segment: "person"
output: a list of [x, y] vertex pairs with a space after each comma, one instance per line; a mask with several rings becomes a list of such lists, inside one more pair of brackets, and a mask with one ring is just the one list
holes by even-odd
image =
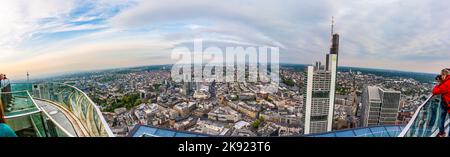
[[8, 125], [7, 125], [5, 120], [3, 116], [4, 116], [2, 109], [4, 107], [1, 107], [2, 104], [0, 103], [0, 137], [17, 137], [17, 136], [13, 129]]
[[6, 124], [4, 123], [0, 123], [0, 137], [17, 137], [16, 133], [13, 130], [13, 129]]
[[4, 81], [5, 79], [6, 81], [6, 76], [4, 74], [0, 73], [0, 86], [3, 87]]
[[[438, 83], [433, 89], [432, 93], [434, 94], [432, 95], [441, 95], [442, 100], [441, 102], [442, 112], [440, 116], [439, 127], [439, 132], [437, 136], [438, 137], [444, 137], [446, 136], [445, 127], [446, 118], [447, 116], [450, 112], [450, 69], [444, 69], [441, 71], [441, 75], [440, 75], [435, 79], [439, 82]], [[450, 136], [450, 131], [449, 133], [449, 138]]]
[[3, 105], [5, 105], [6, 99], [4, 97], [6, 96], [2, 96], [2, 94], [1, 96], [2, 92], [6, 92], [2, 90], [3, 84], [3, 83], [5, 79], [4, 74], [0, 73], [0, 119], [0, 123], [4, 123], [3, 119], [1, 118], [4, 116], [4, 112]]
[[11, 87], [9, 83], [8, 79], [5, 74], [0, 73], [0, 81], [1, 93], [4, 93], [1, 97], [0, 101], [3, 102], [3, 106], [4, 106], [9, 103], [11, 103], [12, 100]]
[[[0, 137], [17, 137], [17, 136], [11, 127], [6, 124], [6, 120], [4, 118], [4, 110], [2, 101], [0, 99]], [[7, 79], [5, 75], [0, 73], [0, 82], [2, 86], [4, 85], [4, 81]], [[0, 92], [1, 94], [1, 90]]]

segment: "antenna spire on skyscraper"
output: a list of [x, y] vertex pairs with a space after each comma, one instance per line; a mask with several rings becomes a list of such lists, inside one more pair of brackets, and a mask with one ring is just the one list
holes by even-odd
[[334, 29], [335, 23], [334, 16], [332, 16], [331, 33], [331, 38], [332, 36], [331, 43], [330, 54], [338, 54], [339, 48], [339, 37], [338, 33], [334, 33]]
[[334, 16], [332, 16], [332, 19], [331, 32], [332, 37], [334, 33]]

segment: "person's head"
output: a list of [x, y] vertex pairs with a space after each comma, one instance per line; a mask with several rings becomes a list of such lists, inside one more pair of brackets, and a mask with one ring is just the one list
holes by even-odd
[[450, 74], [450, 70], [448, 69], [443, 69], [441, 72], [441, 80], [445, 80]]
[[6, 79], [4, 74], [0, 73], [0, 80]]

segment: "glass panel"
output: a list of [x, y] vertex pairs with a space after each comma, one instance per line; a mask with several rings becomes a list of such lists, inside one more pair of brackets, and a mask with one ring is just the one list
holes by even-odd
[[14, 130], [18, 137], [40, 137], [43, 135], [41, 134], [40, 134], [33, 123], [31, 116], [31, 114], [26, 115], [13, 117], [10, 117], [6, 119], [6, 123]]
[[374, 136], [371, 131], [367, 128], [363, 128], [365, 129], [360, 129], [354, 130], [355, 133], [357, 137], [374, 137]]
[[338, 132], [334, 133], [336, 134], [336, 137], [355, 137], [355, 135], [352, 130], [347, 131]]
[[175, 132], [166, 130], [161, 130], [161, 129], [155, 132], [155, 134], [156, 136], [161, 137], [173, 137], [175, 136]]
[[209, 136], [201, 135], [197, 135], [197, 137], [207, 137]]
[[385, 127], [373, 127], [375, 128], [370, 128], [371, 132], [373, 133], [374, 137], [389, 137], [389, 133], [388, 135], [386, 128], [385, 130]]
[[405, 127], [406, 126], [399, 126], [400, 130], [403, 130]]
[[313, 136], [316, 137], [335, 137], [337, 136], [333, 133], [327, 133], [329, 134], [324, 134]]
[[388, 133], [390, 136], [391, 137], [396, 137], [400, 134], [401, 130], [400, 127], [396, 126], [391, 126], [393, 127], [385, 127], [388, 132]]
[[441, 106], [441, 97], [439, 96], [434, 96], [432, 97], [431, 97], [420, 107], [415, 115], [408, 125], [409, 127], [404, 129], [407, 129], [405, 135], [402, 136], [407, 137], [429, 137], [439, 130], [439, 123], [443, 121], [447, 121], [449, 116], [445, 116], [448, 118], [442, 119], [441, 116], [443, 114], [448, 114], [443, 110]]
[[134, 135], [136, 136], [134, 137], [139, 137], [143, 135], [154, 135], [154, 133], [158, 130], [155, 128], [153, 128], [141, 126], [140, 128], [139, 126], [139, 128]]
[[47, 83], [45, 84], [34, 84], [30, 87], [34, 88], [32, 90], [33, 96], [38, 98], [50, 100], [59, 104], [67, 109], [73, 113], [81, 122], [87, 130], [91, 136], [113, 136], [113, 135], [100, 112], [96, 106], [88, 96], [84, 93], [75, 87], [64, 84], [58, 83]]
[[42, 117], [40, 112], [35, 114], [29, 115], [31, 116], [31, 120], [36, 131], [39, 137], [45, 137], [47, 136]]
[[3, 80], [1, 83], [2, 86], [0, 90], [0, 104], [2, 105], [5, 115], [6, 122], [15, 130], [19, 137], [68, 137], [67, 131], [65, 131], [48, 118], [39, 108], [35, 103], [29, 92], [33, 91], [32, 90], [32, 84], [10, 84], [8, 83], [5, 87], [5, 83]]
[[24, 91], [22, 92], [2, 93], [0, 94], [1, 100], [5, 114], [6, 119], [7, 118], [9, 117], [21, 115], [33, 112], [39, 111], [38, 107], [34, 103], [28, 93], [29, 92]]
[[26, 83], [13, 83], [15, 84], [11, 84], [11, 87], [12, 91], [18, 91], [16, 92], [23, 91], [27, 91], [31, 92], [32, 90], [32, 84]]
[[183, 133], [177, 132], [179, 133], [176, 133], [175, 137], [195, 137], [198, 135], [193, 134]]

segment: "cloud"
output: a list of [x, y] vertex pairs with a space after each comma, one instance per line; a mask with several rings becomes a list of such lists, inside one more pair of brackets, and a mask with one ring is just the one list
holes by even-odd
[[[91, 69], [97, 67], [94, 63], [111, 66], [115, 64], [122, 66], [134, 65], [135, 56], [124, 56], [112, 49], [103, 49], [101, 45], [106, 46], [112, 44], [114, 48], [126, 52], [132, 52], [136, 50], [130, 43], [145, 43], [150, 41], [170, 47], [190, 45], [194, 39], [203, 39], [209, 46], [280, 46], [281, 62], [308, 64], [316, 60], [323, 60], [330, 47], [330, 25], [332, 15], [336, 20], [336, 30], [341, 36], [340, 65], [362, 67], [382, 68], [425, 72], [436, 71], [448, 65], [450, 37], [450, 25], [448, 4], [447, 0], [432, 0], [428, 1], [416, 0], [405, 1], [397, 0], [355, 0], [287, 0], [283, 1], [267, 0], [246, 0], [212, 1], [206, 0], [184, 1], [168, 0], [163, 2], [155, 0], [105, 0], [87, 1], [81, 0], [61, 1], [57, 0], [29, 1], [21, 0], [12, 2], [3, 2], [0, 7], [2, 15], [0, 19], [6, 23], [0, 26], [0, 69], [21, 63], [22, 66], [38, 57], [60, 54], [71, 56], [69, 60], [79, 60], [78, 51], [86, 51], [95, 56], [98, 53], [104, 55], [100, 63], [94, 58], [81, 57], [91, 64], [71, 61], [70, 66], [63, 66], [65, 71], [72, 69]], [[151, 54], [170, 55], [164, 50], [146, 47]], [[161, 62], [160, 58], [143, 55], [152, 63]], [[41, 70], [59, 71], [49, 67]], [[77, 47], [87, 47], [95, 44], [88, 50]], [[118, 57], [125, 61], [117, 64]], [[109, 60], [112, 64], [106, 64]]]
[[[2, 72], [10, 74], [10, 77], [23, 79], [25, 73], [29, 72], [38, 77], [49, 75], [59, 74], [76, 71], [83, 71], [107, 69], [112, 68], [136, 66], [155, 64], [165, 64], [170, 62], [170, 49], [173, 45], [167, 44], [171, 42], [154, 41], [149, 40], [145, 41], [128, 41], [130, 42], [122, 41], [117, 42], [115, 41], [98, 43], [94, 44], [78, 45], [74, 47], [66, 47], [63, 54], [58, 51], [51, 52], [29, 59], [2, 66]], [[160, 60], [152, 60], [152, 58], [157, 58]]]
[[2, 25], [0, 25], [0, 52], [3, 52], [0, 56], [0, 66], [6, 62], [12, 62], [30, 58], [41, 54], [37, 53], [42, 47], [51, 47], [57, 45], [59, 41], [87, 34], [79, 32], [86, 32], [108, 28], [107, 24], [103, 21], [113, 16], [123, 9], [132, 5], [132, 1], [128, 0], [98, 0], [94, 1], [72, 0], [18, 0], [16, 1], [9, 1], [1, 2], [0, 9]]
[[2, 10], [2, 16], [0, 16], [0, 20], [2, 21], [2, 25], [0, 25], [0, 48], [9, 48], [17, 46], [22, 41], [26, 38], [30, 36], [36, 30], [42, 27], [36, 22], [43, 18], [59, 18], [58, 16], [68, 13], [68, 9], [73, 5], [70, 1], [48, 0], [44, 2], [39, 2], [35, 0], [28, 1], [24, 0], [19, 0], [17, 1], [8, 1], [2, 2], [2, 5], [0, 5], [0, 10]]

